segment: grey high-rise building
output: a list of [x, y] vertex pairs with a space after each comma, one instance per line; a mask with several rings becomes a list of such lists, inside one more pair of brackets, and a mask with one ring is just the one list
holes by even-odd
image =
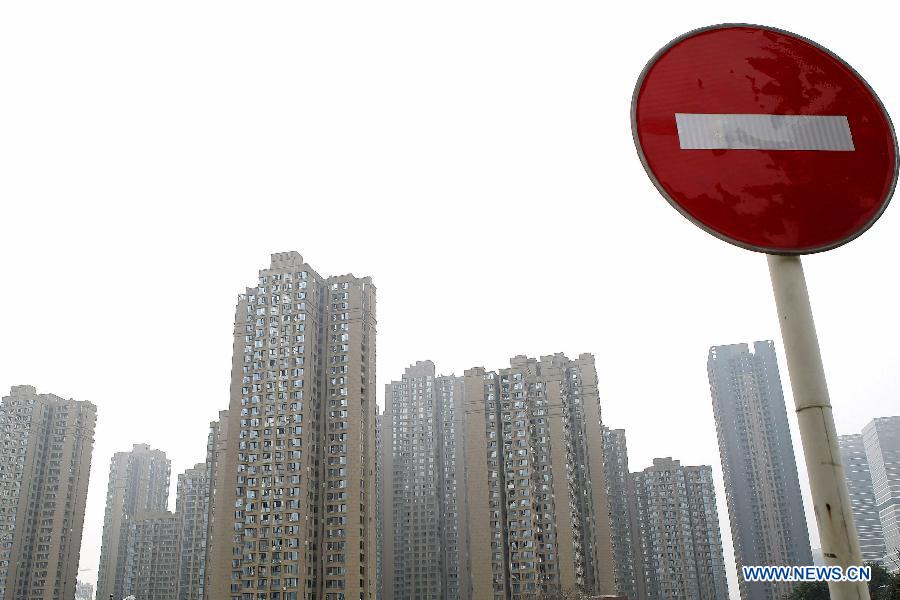
[[726, 573], [712, 477], [711, 466], [682, 466], [679, 461], [667, 457], [653, 460], [653, 466], [632, 474], [638, 520], [642, 572], [635, 575], [643, 581], [640, 600], [666, 600], [678, 598], [694, 600], [722, 600], [728, 598]]
[[437, 435], [438, 456], [439, 508], [442, 516], [440, 529], [442, 542], [441, 557], [444, 567], [442, 571], [442, 587], [446, 591], [445, 600], [456, 600], [468, 594], [469, 580], [467, 505], [465, 492], [464, 433], [462, 418], [464, 410], [462, 386], [462, 379], [454, 376], [435, 377], [434, 386], [438, 430]]
[[875, 418], [863, 428], [862, 434], [873, 485], [875, 500], [882, 528], [886, 553], [884, 564], [893, 570], [900, 570], [900, 493], [900, 416]]
[[376, 518], [376, 600], [381, 600], [383, 596], [383, 538], [384, 534], [383, 521], [383, 503], [384, 497], [383, 474], [383, 442], [383, 415], [379, 413], [378, 407], [376, 406]]
[[96, 418], [96, 407], [89, 402], [63, 399], [52, 394], [38, 394], [33, 386], [13, 386], [0, 403], [0, 600], [51, 600], [75, 597], [79, 558]]
[[209, 473], [209, 463], [199, 463], [177, 476], [176, 512], [179, 533], [178, 600], [204, 600], [205, 572], [209, 519], [210, 486]]
[[455, 377], [436, 377], [432, 361], [421, 361], [408, 368], [401, 379], [386, 385], [385, 412], [382, 417], [383, 455], [383, 535], [388, 537], [382, 556], [382, 596], [387, 600], [442, 599], [455, 600], [468, 595], [465, 508], [460, 493], [463, 489], [462, 440], [462, 392], [460, 379]]
[[867, 561], [883, 561], [885, 554], [885, 546], [881, 523], [863, 438], [861, 434], [839, 436], [839, 445], [842, 462], [846, 476], [853, 515], [863, 559]]
[[107, 600], [111, 597], [123, 599], [126, 595], [126, 578], [129, 554], [129, 527], [139, 514], [163, 512], [167, 510], [170, 480], [170, 462], [163, 451], [151, 449], [148, 444], [135, 444], [131, 451], [115, 453], [111, 460], [103, 530], [96, 596], [97, 600]]
[[[798, 475], [773, 341], [754, 342], [752, 352], [747, 344], [715, 346], [709, 350], [708, 373], [738, 574], [743, 566], [768, 565], [812, 565], [812, 558]], [[741, 600], [779, 600], [793, 589], [793, 583], [748, 583], [739, 577]]]
[[631, 599], [637, 598], [632, 532], [632, 520], [634, 508], [628, 500], [629, 474], [626, 437], [624, 429], [610, 429], [604, 426], [604, 460], [609, 502], [610, 524], [613, 554], [615, 560], [617, 592]]
[[75, 600], [94, 600], [94, 586], [88, 582], [77, 581], [76, 587], [76, 591]]
[[224, 452], [218, 452], [207, 577], [209, 597], [218, 600], [369, 600], [375, 597], [375, 422], [376, 290], [370, 278], [350, 275], [322, 277], [296, 252], [273, 253], [269, 267], [260, 271], [257, 283], [239, 296], [236, 309], [229, 411], [220, 430]]
[[179, 533], [180, 527], [179, 520], [175, 514], [167, 511], [155, 513], [139, 513], [128, 520], [125, 527], [127, 534], [125, 542], [125, 574], [123, 580], [124, 594], [142, 600], [177, 600], [178, 596]]

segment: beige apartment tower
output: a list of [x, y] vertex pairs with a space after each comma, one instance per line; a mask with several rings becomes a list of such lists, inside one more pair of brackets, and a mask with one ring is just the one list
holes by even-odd
[[575, 361], [558, 354], [535, 359], [519, 356], [512, 359], [510, 368], [492, 372], [479, 367], [467, 370], [462, 377], [436, 377], [431, 361], [417, 363], [388, 387], [382, 434], [383, 538], [382, 579], [384, 600], [422, 598], [478, 600], [516, 600], [579, 589], [591, 594], [613, 594], [616, 590], [596, 369], [592, 355], [582, 354]]
[[50, 600], [75, 597], [79, 557], [96, 418], [96, 407], [89, 402], [64, 399], [51, 394], [38, 394], [33, 386], [12, 386], [9, 396], [4, 396], [0, 405], [0, 600]]
[[[491, 553], [485, 562], [492, 565], [492, 597], [522, 599], [533, 593], [550, 593], [578, 589], [594, 594], [615, 594], [615, 565], [612, 548], [606, 480], [604, 470], [602, 424], [594, 357], [586, 353], [573, 360], [557, 353], [537, 359], [520, 356], [511, 359], [511, 365], [489, 380], [474, 374], [473, 387], [483, 386], [481, 398], [464, 398], [468, 411], [484, 402], [487, 469], [488, 494], [482, 494], [478, 507], [472, 494], [468, 514], [485, 512], [490, 515]], [[499, 561], [503, 560], [503, 586], [498, 585]], [[466, 457], [467, 464], [474, 462], [482, 449], [473, 447], [477, 456]], [[473, 543], [471, 562], [480, 562]]]
[[217, 456], [207, 577], [207, 597], [217, 600], [372, 600], [375, 594], [375, 289], [370, 278], [320, 276], [296, 251], [273, 254], [269, 268], [260, 271], [258, 282], [239, 296], [235, 318], [231, 394], [228, 414], [220, 425], [222, 450]]
[[101, 600], [124, 598], [128, 591], [127, 583], [130, 527], [140, 514], [158, 513], [167, 511], [170, 479], [170, 462], [163, 451], [151, 449], [147, 444], [135, 444], [131, 451], [115, 453], [111, 460], [99, 565], [96, 599]]

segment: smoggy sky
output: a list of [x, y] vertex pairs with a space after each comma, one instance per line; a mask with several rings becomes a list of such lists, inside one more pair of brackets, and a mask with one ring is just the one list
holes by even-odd
[[[478, 366], [499, 369], [515, 354], [595, 353], [605, 424], [627, 429], [631, 470], [645, 469], [659, 455], [714, 467], [726, 559], [733, 586], [733, 557], [706, 372], [709, 345], [775, 338], [786, 388], [787, 376], [765, 258], [714, 239], [681, 217], [657, 194], [636, 157], [628, 115], [634, 82], [647, 60], [670, 39], [694, 27], [732, 20], [773, 25], [813, 38], [845, 58], [872, 84], [891, 113], [900, 108], [900, 79], [896, 78], [895, 23], [873, 4], [807, 6], [783, 2], [666, 4], [493, 2], [263, 3], [164, 2], [8, 3], [0, 6], [0, 215], [0, 309], [6, 318], [0, 348], [0, 391], [18, 383], [97, 404], [99, 413], [81, 558], [82, 579], [95, 581], [110, 456], [145, 441], [172, 457], [172, 510], [176, 475], [204, 458], [208, 422], [227, 406], [234, 302], [274, 251], [297, 250], [322, 274], [371, 275], [378, 289], [378, 389], [415, 360], [432, 359], [443, 374]], [[848, 246], [804, 259], [839, 433], [857, 432], [873, 417], [897, 414], [900, 371], [897, 265], [900, 209], [889, 209], [872, 230]], [[786, 389], [798, 460], [802, 454]]]

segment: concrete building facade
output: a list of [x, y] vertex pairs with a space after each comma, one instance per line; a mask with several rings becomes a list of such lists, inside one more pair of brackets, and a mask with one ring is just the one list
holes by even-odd
[[634, 509], [628, 495], [630, 473], [629, 471], [626, 436], [624, 429], [610, 429], [603, 426], [604, 442], [604, 460], [609, 502], [610, 523], [613, 553], [615, 562], [616, 584], [617, 592], [630, 598], [637, 598], [637, 590], [635, 578], [635, 569], [634, 542], [632, 538], [632, 513]]
[[460, 450], [462, 443], [462, 381], [455, 377], [437, 377], [432, 361], [421, 361], [408, 368], [401, 379], [386, 385], [385, 412], [382, 417], [383, 437], [381, 463], [383, 469], [390, 472], [390, 486], [382, 485], [383, 534], [391, 537], [387, 552], [382, 549], [382, 597], [388, 600], [412, 599], [441, 600], [457, 600], [468, 588], [467, 573], [465, 507], [462, 455]]
[[[207, 442], [207, 468], [210, 487], [208, 522], [207, 553], [204, 568], [204, 600], [214, 600], [221, 597], [222, 589], [229, 590], [231, 573], [231, 563], [221, 560], [217, 563], [213, 560], [215, 556], [228, 556], [233, 550], [234, 497], [226, 492], [230, 491], [236, 456], [228, 457], [227, 450], [228, 427], [230, 423], [227, 411], [220, 411], [217, 420], [211, 422]], [[229, 500], [233, 505], [228, 505]]]
[[176, 513], [178, 524], [179, 557], [178, 566], [178, 600], [204, 600], [205, 572], [209, 519], [210, 491], [209, 466], [205, 461], [179, 475], [177, 480]]
[[694, 600], [720, 600], [728, 597], [726, 573], [712, 477], [711, 466], [682, 466], [679, 461], [666, 458], [653, 460], [653, 466], [632, 475], [639, 526], [641, 572], [635, 575], [643, 581], [640, 600], [667, 600], [673, 598], [684, 598]]
[[[773, 341], [754, 342], [752, 352], [747, 344], [715, 346], [709, 350], [708, 371], [737, 570], [740, 574], [742, 566], [769, 565], [812, 565], [812, 557], [800, 486]], [[793, 589], [793, 583], [748, 583], [739, 578], [741, 600], [779, 600]]]
[[382, 583], [384, 600], [406, 598], [518, 600], [579, 589], [591, 594], [614, 594], [617, 584], [610, 529], [601, 416], [593, 356], [584, 353], [573, 361], [559, 354], [537, 359], [514, 357], [509, 368], [494, 373], [480, 367], [467, 370], [462, 377], [437, 375], [432, 361], [420, 361], [408, 368], [401, 379], [386, 386], [385, 412], [382, 416]]
[[107, 600], [111, 597], [122, 598], [126, 596], [126, 576], [128, 553], [129, 527], [139, 514], [165, 512], [167, 508], [170, 482], [170, 462], [163, 451], [152, 449], [146, 444], [135, 444], [131, 451], [115, 453], [111, 460], [106, 501], [96, 596], [97, 600]]
[[13, 386], [0, 403], [0, 600], [46, 600], [75, 597], [82, 534], [96, 418], [96, 407], [89, 402], [64, 399], [51, 394], [38, 394], [34, 386]]
[[580, 589], [593, 594], [615, 593], [615, 566], [611, 538], [596, 369], [592, 355], [582, 354], [575, 361], [558, 354], [535, 359], [519, 356], [512, 359], [510, 367], [496, 373], [477, 368], [466, 371], [463, 380], [463, 406], [468, 562], [471, 598], [520, 599], [530, 595]]
[[867, 561], [884, 561], [885, 547], [880, 517], [862, 434], [840, 435], [838, 439], [842, 462], [846, 476], [853, 515], [863, 559]]
[[94, 600], [94, 586], [91, 584], [86, 582], [78, 581], [76, 584], [76, 589], [75, 600]]
[[296, 251], [273, 254], [270, 267], [260, 271], [258, 282], [238, 298], [234, 332], [231, 397], [217, 469], [207, 580], [210, 598], [241, 600], [369, 600], [375, 597], [375, 293], [371, 279], [350, 275], [322, 278]]
[[124, 594], [142, 600], [177, 600], [179, 583], [179, 537], [180, 527], [179, 518], [171, 512], [164, 511], [153, 513], [138, 513], [127, 523], [127, 536], [125, 559]]
[[883, 560], [885, 566], [895, 571], [900, 570], [900, 416], [875, 418], [863, 428], [862, 435], [873, 486], [875, 501], [882, 528], [886, 554]]
[[383, 596], [383, 549], [384, 545], [383, 510], [384, 497], [383, 474], [383, 453], [384, 449], [383, 430], [383, 415], [379, 413], [378, 407], [376, 406], [376, 523], [376, 600], [381, 600]]

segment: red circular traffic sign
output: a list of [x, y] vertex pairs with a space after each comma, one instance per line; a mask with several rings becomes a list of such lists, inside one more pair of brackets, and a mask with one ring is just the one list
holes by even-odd
[[803, 254], [831, 249], [858, 237], [878, 219], [891, 197], [897, 177], [897, 141], [888, 114], [871, 88], [847, 63], [814, 42], [784, 31], [752, 25], [720, 25], [692, 31], [672, 41], [650, 60], [638, 81], [632, 103], [632, 126], [635, 143], [646, 171], [664, 197], [687, 218], [714, 235], [741, 247], [774, 254]]

